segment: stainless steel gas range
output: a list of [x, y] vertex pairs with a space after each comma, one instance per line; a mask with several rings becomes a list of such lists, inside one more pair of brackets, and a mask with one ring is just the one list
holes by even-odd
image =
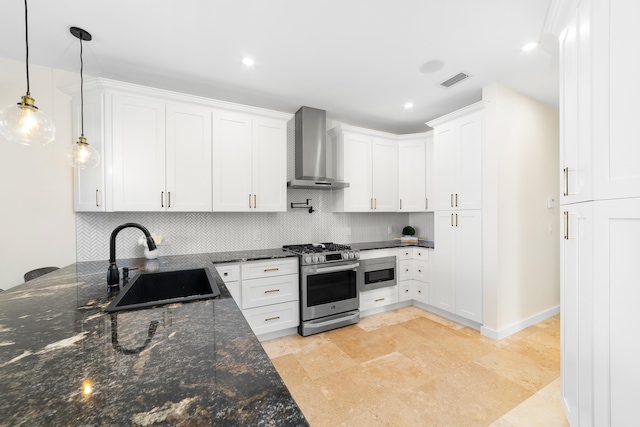
[[330, 243], [312, 244], [283, 246], [283, 249], [298, 255], [300, 268], [300, 324], [298, 331], [302, 337], [357, 323], [360, 317], [359, 308], [359, 292], [357, 282], [357, 271], [359, 264], [359, 251], [351, 249], [349, 246]]

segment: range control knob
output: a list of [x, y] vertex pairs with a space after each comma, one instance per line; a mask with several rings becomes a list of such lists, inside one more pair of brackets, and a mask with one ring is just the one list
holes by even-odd
[[324, 261], [325, 263], [325, 257], [324, 255], [320, 255], [319, 258], [319, 262], [323, 263]]
[[355, 255], [355, 259], [359, 259], [360, 255], [359, 252], [355, 252], [354, 255]]
[[312, 261], [310, 256], [308, 256], [304, 258], [305, 263], [311, 263], [311, 261]]
[[312, 259], [314, 263], [317, 263], [318, 262], [318, 258], [317, 256], [313, 256]]
[[348, 258], [350, 259], [354, 259], [354, 255], [353, 252], [349, 252], [348, 254]]

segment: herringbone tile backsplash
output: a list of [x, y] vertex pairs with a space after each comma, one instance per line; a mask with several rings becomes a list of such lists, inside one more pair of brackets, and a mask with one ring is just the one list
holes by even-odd
[[[119, 225], [129, 222], [135, 222], [147, 227], [153, 235], [162, 235], [166, 240], [160, 247], [160, 255], [171, 255], [276, 248], [283, 245], [330, 241], [344, 243], [390, 240], [401, 235], [402, 226], [413, 225], [420, 236], [433, 239], [432, 214], [363, 213], [359, 214], [331, 213], [331, 193], [317, 190], [288, 190], [289, 202], [303, 202], [309, 197], [316, 211], [310, 214], [304, 209], [293, 209], [280, 213], [177, 213], [169, 212], [147, 213], [77, 213], [77, 261], [104, 260], [109, 259], [109, 242], [111, 231]], [[117, 258], [131, 258], [143, 256], [143, 247], [136, 243], [142, 234], [139, 230], [131, 228], [120, 231], [117, 238]], [[388, 234], [388, 226], [392, 226], [392, 234]]]
[[[366, 242], [388, 240], [399, 237], [404, 226], [412, 225], [420, 236], [433, 241], [433, 213], [406, 214], [390, 213], [332, 213], [332, 196], [330, 191], [316, 190], [288, 190], [287, 212], [275, 213], [244, 212], [240, 213], [115, 212], [111, 213], [76, 213], [77, 235], [77, 261], [105, 260], [109, 259], [109, 241], [112, 230], [121, 224], [133, 222], [143, 225], [154, 235], [161, 235], [166, 239], [159, 249], [161, 255], [173, 255], [276, 248], [285, 245], [332, 241], [338, 243]], [[131, 228], [120, 231], [117, 238], [117, 258], [143, 257], [143, 247], [136, 243], [142, 234], [138, 229]], [[292, 119], [288, 127], [287, 173], [289, 181], [295, 176], [294, 155], [294, 132]], [[305, 202], [308, 197], [315, 210], [311, 215], [306, 209], [290, 209], [291, 202]], [[388, 226], [392, 227], [392, 234], [388, 233]], [[334, 123], [328, 122], [328, 130]]]

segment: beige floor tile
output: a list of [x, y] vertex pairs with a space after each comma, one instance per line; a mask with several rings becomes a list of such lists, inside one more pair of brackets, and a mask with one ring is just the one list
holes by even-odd
[[408, 426], [451, 427], [486, 426], [492, 423], [492, 427], [567, 426], [559, 399], [559, 320], [556, 316], [500, 341], [491, 340], [470, 329], [414, 307], [403, 308], [365, 318], [359, 324], [308, 337], [295, 336], [264, 342], [264, 347], [312, 427], [334, 426]]
[[344, 371], [357, 365], [357, 363], [332, 342], [325, 340], [317, 340], [293, 354], [301, 366], [306, 372], [309, 377], [314, 380], [320, 378], [325, 377], [336, 372]]
[[506, 414], [491, 425], [491, 427], [569, 427], [560, 402], [560, 380], [559, 378], [550, 384]]

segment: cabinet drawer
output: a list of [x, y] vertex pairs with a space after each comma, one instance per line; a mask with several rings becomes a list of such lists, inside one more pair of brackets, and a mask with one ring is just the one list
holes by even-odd
[[418, 259], [426, 261], [430, 260], [429, 259], [429, 249], [425, 248], [418, 248], [414, 247], [413, 250], [413, 259]]
[[214, 266], [218, 272], [218, 273], [226, 285], [229, 282], [234, 281], [238, 281], [240, 278], [240, 269], [238, 264], [216, 264]]
[[412, 281], [407, 281], [400, 284], [399, 285], [399, 301], [404, 301], [413, 299], [412, 291], [413, 285], [412, 286]]
[[297, 258], [290, 258], [288, 259], [281, 259], [269, 261], [260, 261], [243, 263], [241, 267], [242, 276], [242, 280], [264, 277], [285, 275], [290, 274], [298, 274], [298, 262]]
[[414, 282], [413, 295], [413, 299], [425, 303], [429, 303], [429, 285], [426, 283]]
[[403, 260], [412, 259], [413, 257], [413, 248], [409, 247], [405, 248], [402, 248], [398, 250], [398, 258], [399, 260]]
[[413, 278], [419, 281], [424, 282], [429, 282], [429, 265], [426, 261], [418, 260], [413, 260]]
[[395, 286], [382, 288], [374, 290], [362, 292], [360, 294], [360, 309], [365, 310], [378, 307], [381, 307], [398, 302], [398, 285]]
[[261, 306], [280, 303], [289, 301], [298, 300], [298, 274], [288, 275], [255, 279], [242, 280], [242, 308], [246, 309]]
[[398, 279], [400, 281], [408, 280], [413, 278], [412, 269], [412, 265], [413, 261], [411, 260], [402, 260], [399, 262], [399, 266]]
[[243, 310], [243, 314], [254, 332], [257, 335], [298, 326], [299, 322], [299, 305], [298, 300], [284, 303], [271, 305]]

